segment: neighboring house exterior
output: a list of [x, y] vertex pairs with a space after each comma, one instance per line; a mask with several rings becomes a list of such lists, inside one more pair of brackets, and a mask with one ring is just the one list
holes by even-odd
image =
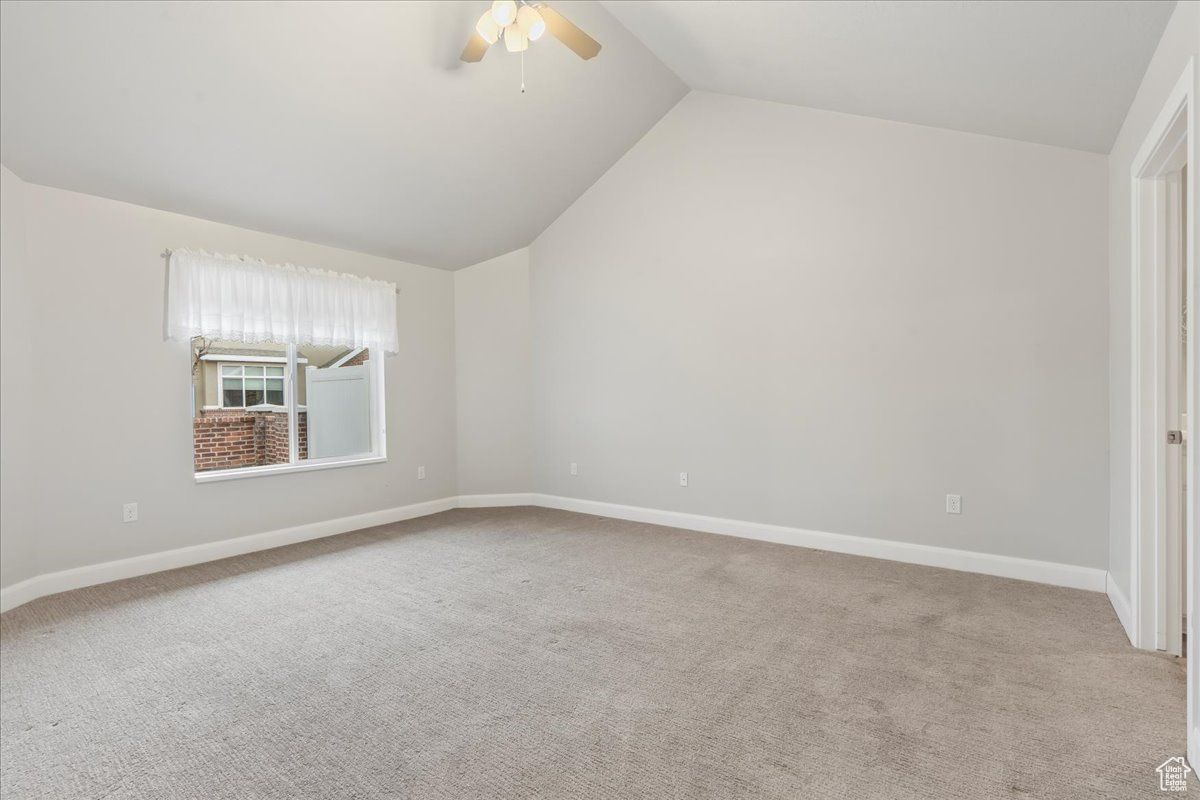
[[[288, 387], [286, 347], [275, 345], [250, 346], [233, 343], [215, 343], [198, 339], [193, 342], [193, 414], [194, 468], [196, 472], [285, 463], [289, 461], [289, 445], [287, 403]], [[298, 458], [307, 459], [306, 368], [315, 366], [325, 369], [362, 364], [369, 358], [369, 351], [363, 348], [321, 347], [298, 347], [297, 397], [298, 401]]]

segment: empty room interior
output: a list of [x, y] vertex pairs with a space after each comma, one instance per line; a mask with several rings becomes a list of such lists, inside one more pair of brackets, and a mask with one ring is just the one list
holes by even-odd
[[1200, 158], [1200, 2], [1196, 0], [776, 0], [536, 0], [239, 2], [0, 0], [0, 795], [5, 800], [796, 798], [1131, 798], [1200, 791], [1200, 610], [1197, 279], [1197, 162]]

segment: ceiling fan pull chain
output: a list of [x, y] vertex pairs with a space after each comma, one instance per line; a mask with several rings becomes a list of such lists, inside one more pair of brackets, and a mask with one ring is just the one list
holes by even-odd
[[521, 51], [520, 55], [521, 71], [521, 93], [525, 93], [526, 89], [525, 84], [524, 51]]

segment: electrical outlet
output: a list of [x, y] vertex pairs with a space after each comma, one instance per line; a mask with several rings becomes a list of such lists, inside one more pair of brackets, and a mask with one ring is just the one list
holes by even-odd
[[962, 499], [961, 495], [955, 494], [946, 494], [946, 513], [951, 514], [962, 514]]
[[123, 505], [123, 522], [128, 523], [138, 521], [138, 503], [127, 503]]
[[679, 485], [682, 487], [688, 487], [688, 472], [681, 472], [679, 476]]
[[571, 462], [569, 466], [570, 475], [574, 476], [578, 476], [578, 466], [576, 462]]
[[424, 480], [426, 477], [426, 469], [424, 465], [422, 465], [417, 467], [417, 480]]

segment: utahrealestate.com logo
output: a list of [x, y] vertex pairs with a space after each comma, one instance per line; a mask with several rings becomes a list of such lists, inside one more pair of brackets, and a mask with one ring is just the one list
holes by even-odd
[[1187, 775], [1192, 771], [1182, 756], [1178, 756], [1169, 759], [1155, 769], [1159, 773], [1160, 787], [1161, 791], [1187, 791]]

